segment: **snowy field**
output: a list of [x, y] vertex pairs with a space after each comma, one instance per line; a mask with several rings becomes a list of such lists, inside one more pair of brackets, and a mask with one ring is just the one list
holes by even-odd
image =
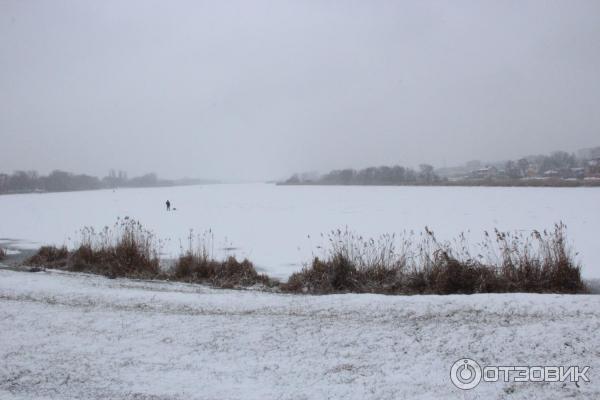
[[[320, 254], [318, 247], [325, 244], [320, 234], [345, 227], [365, 236], [414, 230], [420, 232], [427, 224], [441, 239], [452, 239], [464, 230], [473, 241], [480, 241], [484, 231], [496, 228], [509, 231], [551, 228], [559, 220], [567, 224], [569, 237], [580, 254], [579, 258], [584, 265], [584, 277], [600, 279], [600, 249], [597, 238], [600, 227], [600, 188], [376, 187], [318, 187], [278, 186], [267, 184], [226, 184], [182, 187], [108, 190], [83, 192], [13, 195], [0, 195], [0, 240], [19, 239], [17, 243], [11, 242], [11, 246], [36, 247], [42, 244], [73, 245], [78, 237], [77, 230], [87, 225], [99, 228], [113, 224], [117, 217], [129, 216], [137, 219], [166, 241], [163, 251], [166, 257], [177, 256], [190, 228], [199, 233], [211, 229], [214, 235], [215, 253], [231, 253], [241, 257], [248, 257], [261, 269], [276, 277], [285, 278], [298, 269], [315, 254]], [[164, 204], [168, 198], [177, 210], [167, 213]]]
[[[600, 398], [600, 296], [515, 294], [432, 296], [333, 295], [325, 296], [300, 296], [248, 291], [215, 290], [200, 286], [162, 282], [147, 282], [51, 271], [35, 273], [0, 270], [0, 398], [5, 399], [309, 399], [469, 399]], [[522, 365], [591, 366], [588, 383], [481, 383], [475, 389], [463, 392], [452, 385], [448, 376], [453, 362], [467, 356], [484, 365]]]

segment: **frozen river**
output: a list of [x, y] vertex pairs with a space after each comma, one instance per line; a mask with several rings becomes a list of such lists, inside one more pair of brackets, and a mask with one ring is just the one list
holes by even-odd
[[[224, 184], [217, 185], [36, 194], [0, 195], [0, 240], [19, 239], [18, 246], [29, 247], [45, 244], [72, 245], [78, 237], [77, 231], [84, 226], [101, 227], [114, 224], [117, 217], [131, 216], [166, 240], [163, 250], [165, 256], [176, 256], [191, 229], [198, 233], [211, 229], [214, 235], [215, 250], [249, 258], [261, 269], [276, 277], [284, 278], [298, 269], [315, 254], [321, 254], [317, 247], [325, 243], [320, 234], [338, 228], [347, 228], [364, 236], [372, 236], [409, 230], [421, 231], [428, 225], [440, 239], [451, 239], [464, 231], [474, 241], [481, 240], [484, 230], [498, 229], [511, 231], [552, 228], [555, 222], [562, 221], [567, 225], [569, 238], [579, 253], [578, 258], [584, 266], [584, 277], [600, 279], [600, 247], [597, 237], [600, 227], [600, 188], [501, 188], [479, 187], [407, 187], [277, 186], [269, 184]], [[166, 212], [164, 204], [168, 198], [177, 211]]]

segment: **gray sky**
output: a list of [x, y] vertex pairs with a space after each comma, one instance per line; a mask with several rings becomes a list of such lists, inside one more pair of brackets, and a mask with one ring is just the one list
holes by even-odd
[[54, 168], [105, 176], [109, 168], [125, 169], [132, 175], [153, 171], [164, 177], [188, 176], [246, 180], [277, 178], [299, 171], [400, 163], [411, 167], [425, 161], [437, 166], [452, 165], [472, 159], [497, 160], [562, 149], [569, 151], [600, 144], [600, 1], [281, 1], [36, 1], [0, 0], [0, 171], [35, 169], [45, 173]]

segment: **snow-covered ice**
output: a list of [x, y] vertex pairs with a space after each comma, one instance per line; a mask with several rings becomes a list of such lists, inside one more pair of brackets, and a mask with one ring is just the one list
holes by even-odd
[[[178, 283], [138, 281], [52, 271], [35, 273], [0, 270], [0, 399], [101, 399], [110, 398], [143, 399], [402, 399], [579, 398], [600, 399], [600, 296], [586, 295], [489, 294], [465, 296], [392, 296], [355, 294], [320, 296], [287, 295], [252, 291], [217, 290]], [[485, 365], [591, 366], [590, 383], [483, 383], [471, 391], [461, 391], [450, 384], [449, 373], [452, 362], [467, 356]]]
[[12, 249], [8, 248], [10, 249], [5, 249], [4, 251], [6, 255], [16, 255], [22, 253], [18, 250], [16, 249]]
[[[567, 224], [569, 236], [584, 266], [584, 277], [600, 279], [600, 247], [597, 243], [597, 233], [600, 229], [600, 188], [501, 188], [479, 187], [407, 187], [279, 186], [268, 184], [225, 184], [197, 186], [138, 189], [126, 189], [80, 192], [12, 195], [0, 196], [0, 238], [21, 239], [19, 247], [35, 247], [41, 244], [72, 244], [80, 228], [87, 225], [99, 228], [113, 224], [117, 217], [131, 216], [137, 219], [163, 239], [170, 239], [163, 248], [167, 256], [176, 256], [191, 227], [198, 233], [212, 228], [216, 250], [223, 248], [242, 257], [247, 256], [259, 267], [275, 277], [284, 278], [301, 267], [324, 241], [319, 234], [345, 227], [367, 237], [407, 230], [422, 231], [425, 226], [432, 228], [441, 239], [452, 239], [465, 230], [473, 241], [481, 240], [484, 230], [500, 229], [510, 231], [552, 228], [554, 223], [561, 221]], [[168, 198], [177, 210], [167, 213], [164, 203]]]

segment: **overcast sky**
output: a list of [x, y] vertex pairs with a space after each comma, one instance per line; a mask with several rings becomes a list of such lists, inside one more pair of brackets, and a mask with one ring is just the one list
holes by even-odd
[[34, 168], [44, 173], [55, 168], [104, 176], [110, 168], [125, 169], [132, 175], [153, 171], [168, 179], [183, 176], [241, 180], [281, 178], [298, 171], [391, 164], [414, 166], [426, 161], [441, 168], [473, 159], [499, 160], [560, 149], [571, 151], [600, 144], [600, 1], [300, 1], [70, 1], [0, 0], [0, 172]]

